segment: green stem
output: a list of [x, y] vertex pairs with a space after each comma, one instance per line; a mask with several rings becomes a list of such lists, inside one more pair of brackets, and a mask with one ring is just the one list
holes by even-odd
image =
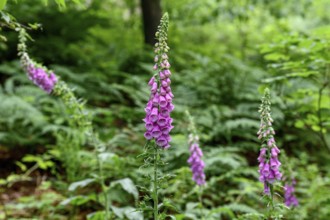
[[319, 89], [318, 96], [318, 108], [317, 113], [319, 125], [320, 130], [319, 133], [320, 138], [324, 146], [329, 150], [330, 150], [330, 145], [329, 147], [325, 138], [325, 136], [323, 132], [324, 129], [322, 119], [321, 108], [322, 98], [323, 94], [322, 94], [324, 89], [327, 87], [328, 82], [325, 82], [323, 86]]
[[203, 210], [204, 206], [203, 208], [202, 196], [203, 192], [203, 187], [201, 186], [199, 186], [198, 196], [200, 209], [200, 212], [202, 220], [204, 220], [204, 215]]
[[158, 220], [158, 178], [157, 180], [158, 174], [158, 159], [159, 155], [158, 150], [158, 146], [154, 146], [154, 170], [153, 187], [153, 191], [154, 209], [154, 220]]
[[270, 220], [272, 215], [272, 214], [274, 210], [274, 189], [272, 184], [269, 184], [270, 192], [270, 207], [271, 205], [270, 210]]
[[99, 169], [99, 173], [101, 177], [101, 182], [103, 194], [105, 202], [105, 218], [106, 220], [110, 219], [109, 216], [110, 212], [109, 214], [109, 203], [107, 193], [107, 188], [105, 182], [105, 180], [103, 174], [103, 168], [102, 163], [98, 156], [97, 155], [98, 159]]
[[99, 174], [100, 182], [101, 185], [104, 198], [105, 216], [105, 220], [109, 220], [110, 218], [109, 207], [109, 203], [107, 193], [107, 188], [103, 174], [103, 170], [102, 161], [100, 160], [97, 148], [98, 142], [97, 138], [95, 135], [95, 134], [91, 128], [90, 133], [89, 131], [92, 140], [92, 144], [93, 144], [96, 157], [98, 166], [98, 170]]

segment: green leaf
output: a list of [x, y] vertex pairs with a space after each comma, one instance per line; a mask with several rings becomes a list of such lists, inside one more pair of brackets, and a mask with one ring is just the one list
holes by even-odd
[[233, 203], [231, 204], [225, 206], [225, 207], [230, 209], [231, 210], [236, 212], [247, 213], [258, 213], [258, 211], [244, 204]]
[[210, 213], [209, 212], [208, 217], [212, 216], [212, 214], [225, 214], [229, 216], [231, 218], [235, 218], [235, 213], [234, 215], [233, 211], [226, 207], [217, 207], [219, 208], [212, 209]]
[[81, 195], [72, 197], [69, 198], [64, 200], [59, 204], [65, 206], [69, 204], [73, 205], [78, 206], [88, 203], [89, 201], [93, 201], [95, 200], [95, 196], [84, 196]]
[[65, 8], [66, 6], [65, 0], [55, 0], [55, 1], [58, 5], [60, 8]]
[[70, 185], [68, 189], [70, 191], [74, 191], [79, 187], [84, 187], [91, 183], [95, 181], [95, 179], [91, 178], [87, 178], [89, 179], [85, 179], [80, 181], [75, 182], [71, 184]]
[[111, 187], [113, 187], [119, 184], [120, 184], [125, 191], [134, 196], [135, 199], [138, 199], [138, 192], [137, 188], [133, 182], [130, 178], [126, 178], [124, 179], [123, 179], [112, 182]]
[[5, 7], [7, 0], [0, 0], [0, 10], [3, 10], [4, 6]]
[[288, 57], [286, 55], [278, 53], [273, 53], [265, 55], [265, 59], [267, 60], [274, 61], [284, 60], [288, 60]]
[[1, 20], [2, 18], [5, 22], [10, 23], [11, 19], [11, 16], [9, 14], [2, 11], [0, 11], [1, 16]]
[[132, 207], [126, 207], [120, 208], [113, 206], [111, 207], [116, 216], [120, 218], [121, 219], [125, 219], [125, 217], [129, 219], [130, 220], [143, 220], [143, 216], [141, 212], [137, 211]]
[[87, 215], [87, 220], [104, 220], [105, 215], [105, 211], [96, 211], [98, 212], [94, 212]]
[[113, 157], [117, 157], [117, 155], [113, 153], [107, 152], [103, 152], [105, 153], [100, 153], [98, 156], [101, 161], [104, 162], [112, 159]]

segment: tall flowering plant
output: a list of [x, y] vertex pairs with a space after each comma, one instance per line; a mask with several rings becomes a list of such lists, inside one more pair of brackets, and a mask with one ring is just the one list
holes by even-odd
[[291, 207], [295, 207], [299, 205], [298, 199], [297, 198], [295, 194], [295, 187], [297, 183], [295, 177], [295, 173], [292, 168], [294, 165], [294, 161], [290, 160], [289, 159], [284, 150], [281, 155], [281, 160], [285, 161], [286, 166], [283, 172], [283, 177], [282, 179], [285, 184], [284, 187], [284, 202], [286, 206]]
[[[173, 120], [170, 115], [174, 108], [172, 101], [173, 95], [170, 87], [171, 83], [170, 77], [171, 75], [170, 66], [167, 55], [169, 48], [167, 45], [167, 35], [169, 18], [166, 12], [161, 19], [158, 29], [155, 35], [158, 42], [155, 45], [155, 50], [154, 48], [155, 56], [154, 61], [155, 63], [153, 69], [157, 72], [151, 78], [148, 83], [150, 90], [150, 96], [145, 108], [146, 116], [143, 120], [145, 123], [146, 130], [144, 136], [147, 140], [146, 149], [143, 155], [145, 159], [143, 167], [153, 166], [153, 176], [150, 175], [150, 181], [152, 185], [151, 197], [153, 201], [153, 215], [155, 220], [164, 217], [165, 213], [159, 213], [158, 191], [162, 182], [168, 177], [166, 176], [161, 176], [161, 172], [159, 170], [159, 166], [164, 166], [165, 163], [162, 159], [162, 150], [170, 148], [171, 137], [170, 132], [173, 128], [172, 124]], [[143, 208], [142, 210], [147, 210]]]
[[205, 185], [205, 175], [204, 170], [205, 164], [203, 160], [202, 161], [203, 153], [198, 142], [199, 142], [199, 138], [197, 134], [195, 134], [191, 133], [190, 135], [189, 133], [189, 141], [188, 139], [190, 155], [188, 162], [190, 164], [192, 173], [193, 175], [192, 179], [196, 182], [196, 184], [200, 186]]
[[294, 193], [295, 191], [296, 180], [293, 178], [292, 177], [291, 182], [287, 181], [284, 188], [285, 190], [284, 195], [285, 201], [285, 205], [290, 207], [290, 206], [294, 207], [299, 205], [298, 199], [296, 197]]
[[[110, 206], [108, 196], [108, 187], [106, 184], [103, 173], [103, 169], [99, 154], [103, 153], [105, 146], [98, 138], [93, 129], [89, 112], [85, 110], [84, 103], [79, 99], [77, 99], [72, 90], [65, 82], [58, 80], [55, 74], [44, 66], [36, 62], [30, 58], [27, 52], [27, 48], [26, 43], [28, 36], [24, 28], [20, 27], [19, 30], [19, 36], [18, 53], [23, 68], [27, 74], [28, 78], [37, 86], [49, 94], [52, 94], [61, 98], [72, 114], [69, 121], [69, 125], [75, 127], [79, 130], [72, 140], [67, 136], [62, 137], [65, 143], [70, 143], [70, 148], [65, 147], [61, 153], [61, 158], [65, 164], [67, 174], [70, 180], [75, 180], [80, 167], [76, 165], [80, 162], [76, 154], [79, 149], [74, 149], [85, 142], [85, 138], [79, 142], [79, 133], [83, 133], [94, 147], [95, 154], [98, 165], [98, 173], [99, 179], [98, 179], [103, 191], [104, 201], [104, 208], [105, 210], [104, 219], [110, 219]], [[77, 171], [73, 169], [79, 169]]]
[[205, 185], [206, 181], [205, 180], [205, 175], [204, 170], [205, 164], [203, 160], [202, 161], [203, 153], [199, 145], [199, 139], [193, 119], [190, 114], [189, 111], [186, 111], [189, 121], [189, 129], [188, 144], [189, 146], [190, 156], [187, 162], [189, 163], [191, 168], [193, 181], [199, 186]]
[[280, 151], [276, 145], [275, 138], [275, 132], [272, 126], [273, 120], [271, 116], [271, 109], [270, 92], [268, 88], [266, 88], [264, 94], [262, 98], [262, 102], [259, 110], [261, 122], [260, 123], [260, 128], [258, 132], [258, 137], [261, 141], [261, 146], [260, 153], [258, 158], [259, 164], [259, 179], [264, 185], [264, 193], [270, 197], [270, 201], [273, 208], [273, 201], [274, 191], [273, 186], [275, 182], [281, 180], [282, 174], [279, 169], [281, 165], [280, 161], [278, 160], [278, 156]]
[[194, 121], [192, 117], [189, 112], [190, 111], [186, 111], [186, 114], [189, 120], [189, 124], [188, 131], [189, 131], [188, 142], [190, 154], [190, 156], [187, 162], [190, 166], [192, 173], [192, 179], [197, 185], [199, 189], [198, 190], [198, 194], [199, 202], [201, 213], [201, 218], [204, 219], [203, 211], [203, 200], [202, 202], [203, 187], [206, 183], [206, 177], [204, 172], [205, 164], [202, 158], [203, 157], [203, 153], [199, 145], [199, 136], [198, 136]]
[[158, 72], [153, 76], [151, 78], [148, 84], [150, 87], [150, 97], [145, 109], [146, 115], [144, 120], [146, 129], [146, 131], [144, 135], [147, 140], [155, 140], [157, 146], [166, 149], [170, 147], [171, 138], [169, 134], [173, 127], [172, 124], [173, 119], [171, 118], [170, 114], [173, 110], [174, 106], [172, 103], [173, 94], [170, 87], [171, 83], [170, 76], [171, 76], [170, 65], [168, 59], [168, 54], [169, 48], [167, 44], [168, 16], [167, 13], [161, 18], [160, 24], [156, 33], [156, 38], [158, 41], [155, 46], [155, 54], [154, 62], [155, 60], [154, 70]]

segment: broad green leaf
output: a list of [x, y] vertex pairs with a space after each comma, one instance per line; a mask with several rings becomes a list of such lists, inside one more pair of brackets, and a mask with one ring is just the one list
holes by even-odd
[[91, 183], [95, 181], [95, 179], [91, 178], [87, 178], [89, 179], [85, 179], [80, 181], [75, 182], [71, 184], [70, 185], [68, 189], [69, 191], [73, 191], [77, 189], [79, 187], [84, 187]]
[[138, 192], [137, 188], [131, 179], [127, 178], [126, 178], [124, 179], [123, 179], [112, 182], [111, 186], [113, 187], [118, 184], [120, 184], [125, 191], [134, 196], [135, 199], [138, 199]]
[[89, 201], [93, 201], [95, 200], [95, 196], [91, 195], [92, 196], [84, 196], [81, 195], [72, 197], [69, 198], [64, 200], [59, 204], [65, 206], [69, 204], [78, 206], [88, 203]]
[[217, 207], [219, 208], [212, 209], [210, 213], [209, 212], [208, 217], [212, 216], [214, 214], [225, 214], [229, 216], [231, 218], [235, 218], [235, 216], [234, 212], [227, 207]]
[[98, 212], [94, 212], [87, 215], [87, 220], [104, 220], [105, 216], [105, 211], [96, 211]]
[[120, 208], [113, 206], [111, 207], [113, 211], [116, 215], [118, 217], [121, 219], [125, 219], [125, 217], [130, 220], [143, 220], [143, 216], [141, 212], [137, 211], [136, 210], [135, 208], [131, 207], [126, 207]]
[[113, 153], [107, 152], [103, 152], [105, 153], [100, 153], [98, 156], [101, 161], [105, 161], [110, 160], [114, 157], [116, 156], [117, 158], [117, 155]]
[[278, 53], [273, 53], [265, 55], [265, 59], [268, 60], [272, 61], [287, 60], [288, 58], [286, 55]]

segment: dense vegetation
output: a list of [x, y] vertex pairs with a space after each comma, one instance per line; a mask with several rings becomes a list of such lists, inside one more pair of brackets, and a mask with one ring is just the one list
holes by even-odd
[[[158, 189], [160, 219], [290, 219], [327, 220], [330, 216], [330, 49], [330, 2], [326, 0], [275, 0], [271, 1], [263, 0], [163, 0], [161, 4], [162, 11], [169, 14], [168, 41], [174, 109], [171, 114], [173, 125], [171, 147], [167, 150], [159, 150], [161, 160], [157, 160], [160, 180]], [[12, 1], [0, 1], [0, 182], [0, 219], [107, 219], [153, 219], [154, 194], [150, 191], [153, 187], [153, 156], [144, 136], [145, 107], [150, 95], [148, 82], [154, 72], [154, 48], [144, 42], [143, 22], [139, 0], [48, 1], [42, 0]], [[258, 156], [262, 144], [257, 135], [260, 124], [259, 107], [266, 87], [270, 88], [271, 111], [277, 146], [281, 151], [279, 157], [283, 178], [275, 184], [274, 211], [270, 206], [258, 173]], [[54, 71], [60, 80], [51, 94], [47, 94], [29, 80], [20, 62], [22, 55], [22, 42], [31, 59]], [[191, 132], [199, 138], [199, 146], [204, 153], [206, 184], [200, 187], [193, 180], [188, 160], [190, 156], [188, 137]], [[295, 179], [295, 193], [300, 205], [292, 207], [284, 205], [284, 186]]]

